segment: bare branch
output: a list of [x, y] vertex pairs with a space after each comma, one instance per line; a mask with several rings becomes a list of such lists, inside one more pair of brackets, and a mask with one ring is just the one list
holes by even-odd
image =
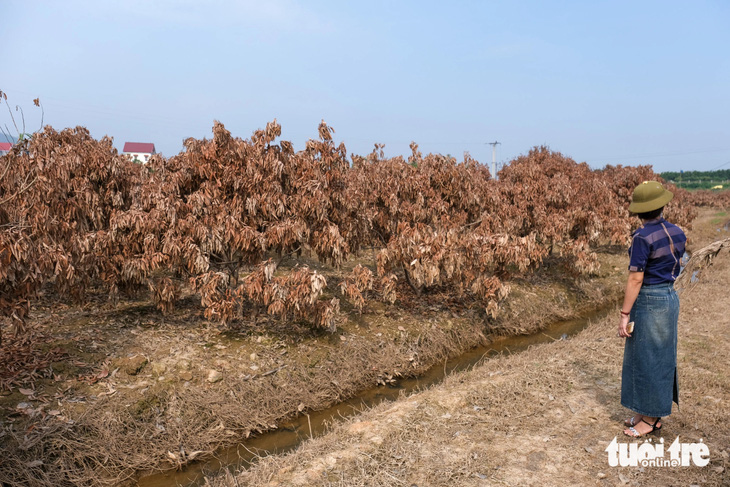
[[20, 135], [21, 138], [24, 138], [25, 136], [26, 125], [24, 117], [24, 112], [22, 108], [18, 105], [16, 105], [16, 111], [20, 111], [21, 115], [22, 123], [22, 131]]
[[9, 115], [10, 113], [11, 120], [16, 130], [16, 133], [19, 133], [18, 127], [14, 117], [11, 109], [8, 103], [7, 104], [7, 99], [5, 96], [5, 103], [7, 107], [8, 111]]
[[722, 240], [716, 241], [694, 253], [688, 262], [684, 267], [680, 275], [675, 282], [675, 289], [687, 288], [689, 284], [696, 282], [697, 274], [703, 270], [711, 266], [714, 259], [722, 250], [730, 250], [730, 237]]
[[40, 107], [42, 112], [41, 115], [41, 119], [39, 129], [39, 131], [42, 131], [44, 122], [44, 108], [42, 103], [37, 99], [36, 99], [38, 102], [37, 106], [39, 106]]
[[13, 199], [17, 197], [32, 187], [37, 181], [37, 176], [31, 182], [23, 185], [17, 192], [10, 196], [0, 201], [0, 206], [4, 205]]

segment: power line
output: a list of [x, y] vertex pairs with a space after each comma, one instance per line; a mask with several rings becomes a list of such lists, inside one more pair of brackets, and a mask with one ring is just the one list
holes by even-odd
[[705, 150], [683, 151], [668, 152], [648, 153], [641, 153], [621, 155], [592, 157], [586, 159], [592, 161], [599, 160], [622, 159], [645, 157], [668, 157], [684, 155], [688, 155], [708, 153], [724, 152], [730, 150], [730, 148], [725, 148], [723, 149], [711, 149]]
[[714, 168], [709, 170], [710, 171], [714, 171], [719, 169], [730, 164], [730, 161], [728, 161]]

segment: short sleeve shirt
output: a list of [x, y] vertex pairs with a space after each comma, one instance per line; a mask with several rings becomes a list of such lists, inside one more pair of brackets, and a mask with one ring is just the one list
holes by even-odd
[[671, 282], [675, 281], [681, 269], [680, 261], [685, 251], [686, 237], [681, 229], [660, 217], [646, 222], [632, 234], [632, 242], [629, 251], [630, 258], [629, 271], [644, 272], [644, 285], [650, 285]]

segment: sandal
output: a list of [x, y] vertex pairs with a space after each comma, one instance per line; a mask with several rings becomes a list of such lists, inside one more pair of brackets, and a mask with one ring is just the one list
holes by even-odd
[[[625, 426], [630, 427], [636, 426], [641, 420], [636, 421], [636, 416], [632, 416], [632, 417], [625, 420], [624, 423]], [[644, 417], [640, 415], [638, 415], [642, 418]]]
[[651, 430], [643, 434], [638, 432], [633, 426], [628, 428], [629, 433], [627, 433], [627, 430], [624, 430], [624, 434], [631, 437], [638, 438], [660, 431], [663, 425], [658, 425], [661, 418], [657, 417], [653, 424], [648, 422], [643, 418], [639, 421], [647, 424], [653, 428]]

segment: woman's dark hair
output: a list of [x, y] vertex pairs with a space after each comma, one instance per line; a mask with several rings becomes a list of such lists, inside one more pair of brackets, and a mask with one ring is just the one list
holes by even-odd
[[648, 212], [642, 213], [638, 213], [637, 215], [640, 219], [645, 220], [650, 220], [654, 219], [658, 217], [662, 214], [663, 208], [663, 207]]

